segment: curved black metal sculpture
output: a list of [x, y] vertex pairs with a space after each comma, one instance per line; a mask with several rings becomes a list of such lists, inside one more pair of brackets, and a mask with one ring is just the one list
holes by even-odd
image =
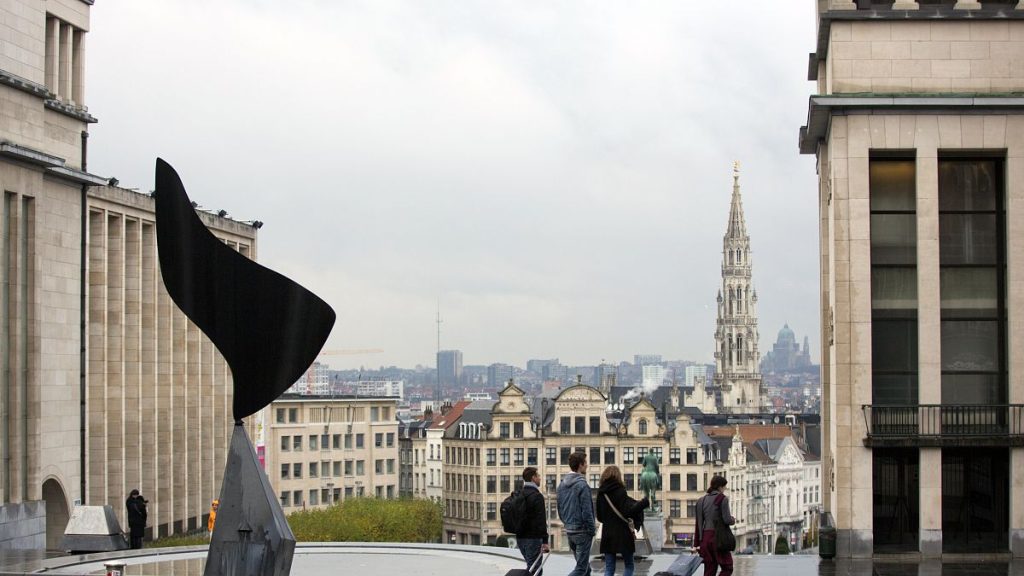
[[233, 414], [236, 421], [256, 412], [270, 403], [294, 383], [316, 358], [336, 321], [333, 309], [316, 295], [284, 276], [260, 265], [233, 250], [207, 230], [198, 217], [175, 170], [164, 160], [156, 159], [156, 217], [160, 268], [168, 293], [181, 310], [209, 337], [230, 366], [234, 383]]
[[217, 239], [200, 221], [177, 174], [169, 164], [158, 158], [156, 168], [156, 213], [159, 259], [163, 281], [174, 303], [206, 334], [228, 362], [233, 375], [233, 412], [235, 423], [220, 496], [220, 506], [204, 570], [205, 576], [285, 576], [290, 572], [295, 540], [241, 420], [272, 402], [310, 366], [323, 345], [335, 321], [335, 313], [323, 300], [289, 279], [246, 258]]

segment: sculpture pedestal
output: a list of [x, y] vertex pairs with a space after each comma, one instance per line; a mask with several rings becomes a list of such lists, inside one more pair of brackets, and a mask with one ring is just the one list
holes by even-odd
[[662, 550], [665, 539], [665, 523], [662, 511], [649, 509], [644, 512], [644, 530], [650, 542], [652, 552], [656, 553]]

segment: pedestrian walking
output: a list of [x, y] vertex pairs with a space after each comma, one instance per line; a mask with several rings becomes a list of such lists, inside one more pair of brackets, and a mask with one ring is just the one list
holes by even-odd
[[717, 549], [715, 541], [715, 522], [720, 519], [725, 525], [735, 525], [735, 519], [731, 514], [728, 497], [722, 492], [727, 484], [726, 478], [715, 474], [711, 480], [706, 494], [699, 499], [696, 505], [696, 520], [695, 535], [698, 545], [699, 552], [704, 562], [704, 576], [715, 576], [719, 567], [721, 576], [730, 576], [733, 572], [733, 560], [731, 552], [722, 552]]
[[[520, 529], [516, 532], [518, 548], [522, 553], [528, 567], [533, 567], [540, 555], [549, 552], [549, 536], [547, 532], [547, 523], [544, 497], [540, 490], [541, 478], [536, 467], [526, 467], [522, 474], [524, 482], [522, 488], [524, 499], [523, 519], [520, 525]], [[539, 576], [543, 573], [542, 568], [534, 576]]]
[[615, 576], [616, 556], [621, 554], [624, 564], [624, 576], [634, 576], [635, 533], [643, 526], [643, 511], [651, 505], [646, 497], [638, 501], [628, 496], [621, 472], [617, 466], [607, 466], [601, 476], [596, 503], [596, 517], [602, 524], [600, 550], [605, 560], [605, 576]]
[[586, 455], [580, 451], [569, 455], [569, 466], [571, 471], [565, 475], [557, 488], [557, 505], [559, 517], [563, 523], [570, 549], [575, 557], [576, 565], [568, 576], [591, 576], [591, 570], [589, 558], [596, 527], [591, 491], [585, 477], [587, 466]]

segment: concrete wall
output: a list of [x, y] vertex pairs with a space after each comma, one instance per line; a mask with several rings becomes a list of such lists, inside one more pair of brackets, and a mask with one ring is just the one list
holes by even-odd
[[44, 549], [46, 545], [46, 509], [45, 502], [39, 501], [32, 501], [15, 504], [7, 504], [0, 507], [0, 551], [17, 549], [30, 550]]

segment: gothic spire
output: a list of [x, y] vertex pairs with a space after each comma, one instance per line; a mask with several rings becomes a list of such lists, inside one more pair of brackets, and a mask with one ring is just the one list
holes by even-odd
[[734, 180], [729, 220], [726, 237], [738, 239], [746, 237], [746, 233], [745, 222], [742, 205], [739, 181], [739, 162], [735, 161], [733, 167], [734, 171], [733, 178]]

